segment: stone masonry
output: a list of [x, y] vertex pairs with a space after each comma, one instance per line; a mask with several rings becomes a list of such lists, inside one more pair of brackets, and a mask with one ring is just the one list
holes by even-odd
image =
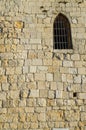
[[[69, 128], [69, 130], [86, 130], [86, 0], [0, 0], [0, 130], [51, 130], [54, 128]], [[64, 14], [69, 20], [71, 27], [73, 49], [65, 50], [59, 50], [53, 49], [53, 26], [54, 20], [59, 13]]]

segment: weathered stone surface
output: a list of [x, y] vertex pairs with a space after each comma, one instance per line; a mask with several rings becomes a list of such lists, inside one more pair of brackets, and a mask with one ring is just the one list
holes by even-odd
[[[54, 128], [67, 128], [70, 130], [85, 130], [86, 122], [86, 0], [16, 0], [0, 0], [0, 130], [50, 130]], [[73, 49], [54, 49], [54, 33], [53, 28], [54, 22], [57, 17], [60, 12], [68, 19], [70, 26], [70, 30], [72, 38], [71, 41], [73, 45]], [[65, 36], [65, 32], [61, 26], [61, 31], [64, 31], [60, 33]], [[61, 38], [60, 43], [61, 39], [64, 43], [64, 39]], [[65, 40], [69, 41], [66, 37]]]

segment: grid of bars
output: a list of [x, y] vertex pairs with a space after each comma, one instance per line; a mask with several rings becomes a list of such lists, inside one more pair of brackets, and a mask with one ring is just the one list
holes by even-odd
[[61, 15], [59, 15], [56, 19], [54, 23], [54, 49], [72, 49], [71, 42], [71, 37], [70, 34], [71, 36], [70, 32], [70, 28], [68, 20], [63, 16]]

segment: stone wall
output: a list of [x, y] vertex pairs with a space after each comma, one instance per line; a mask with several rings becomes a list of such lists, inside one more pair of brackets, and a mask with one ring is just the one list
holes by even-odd
[[[69, 128], [69, 130], [86, 130], [86, 0], [0, 0], [0, 130], [52, 130], [52, 128]], [[60, 13], [66, 15], [70, 22], [71, 28], [73, 48], [72, 50], [53, 50], [53, 24], [55, 17]]]

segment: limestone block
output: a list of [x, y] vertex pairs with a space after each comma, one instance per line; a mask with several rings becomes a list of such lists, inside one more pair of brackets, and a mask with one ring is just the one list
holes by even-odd
[[2, 90], [5, 91], [9, 90], [9, 83], [2, 83]]
[[78, 98], [81, 99], [86, 99], [86, 93], [82, 92], [84, 93], [78, 93]]
[[31, 122], [36, 122], [37, 120], [37, 114], [35, 113], [33, 114], [32, 114], [31, 118]]
[[79, 119], [79, 111], [75, 111], [71, 110], [72, 111], [65, 111], [65, 119], [68, 121], [78, 121]]
[[34, 123], [36, 122], [32, 123], [31, 124], [31, 129], [38, 129], [38, 122]]
[[58, 85], [57, 86], [56, 82], [51, 82], [51, 90], [56, 90]]
[[41, 113], [39, 114], [38, 115], [38, 120], [41, 121], [46, 121], [46, 117], [45, 113]]
[[34, 98], [30, 98], [26, 100], [26, 102], [27, 106], [31, 107], [36, 105], [36, 99]]
[[26, 116], [26, 114], [24, 113], [19, 113], [19, 121], [21, 122], [25, 122]]
[[65, 74], [69, 73], [69, 68], [67, 67], [60, 67], [60, 73], [64, 73]]
[[48, 69], [48, 67], [46, 66], [38, 66], [37, 72], [42, 72], [46, 73]]
[[5, 74], [5, 70], [1, 67], [0, 68], [0, 75], [1, 75]]
[[22, 74], [22, 68], [20, 67], [16, 67], [14, 71], [15, 73], [13, 74]]
[[43, 98], [39, 98], [37, 101], [37, 103], [38, 105], [44, 107], [42, 106], [46, 106], [46, 99]]
[[36, 65], [34, 66], [38, 65], [42, 65], [42, 59], [33, 59], [32, 61], [32, 65]]
[[46, 90], [43, 89], [39, 91], [40, 97], [44, 98], [42, 97], [48, 97], [48, 90], [44, 89]]
[[78, 72], [77, 68], [69, 68], [69, 74], [77, 74], [77, 70]]
[[78, 73], [81, 74], [85, 75], [86, 73], [86, 67], [81, 67], [83, 68], [78, 68]]
[[41, 39], [30, 39], [30, 44], [41, 44]]
[[62, 91], [56, 90], [56, 98], [60, 99], [61, 97], [62, 99]]
[[50, 90], [48, 92], [48, 98], [53, 99], [54, 99], [54, 96], [55, 92]]
[[5, 51], [5, 46], [0, 44], [0, 53], [4, 53]]
[[9, 75], [14, 74], [15, 70], [14, 67], [8, 67], [10, 68], [6, 68], [6, 75]]
[[37, 67], [35, 66], [30, 66], [30, 72], [32, 73], [36, 73]]
[[39, 90], [31, 90], [30, 98], [31, 97], [36, 97], [34, 98], [39, 97]]
[[44, 65], [52, 65], [52, 59], [44, 59], [43, 62]]
[[84, 82], [82, 85], [82, 92], [86, 92], [86, 84]]
[[53, 81], [53, 74], [49, 73], [47, 73], [46, 76], [46, 80], [49, 81]]
[[45, 74], [40, 73], [36, 73], [35, 76], [35, 80], [38, 81], [45, 81]]
[[82, 81], [85, 85], [86, 81], [86, 76], [84, 74], [82, 77]]
[[81, 115], [81, 121], [82, 121], [86, 120], [86, 113], [84, 112], [82, 112]]
[[61, 82], [57, 82], [57, 89], [62, 91], [63, 89], [63, 83]]
[[24, 66], [23, 69], [23, 74], [27, 74], [29, 69], [28, 70], [28, 66]]
[[72, 54], [71, 57], [71, 59], [76, 61], [79, 60], [80, 60], [80, 55], [78, 54]]
[[63, 61], [63, 66], [66, 67], [73, 67], [73, 61]]
[[62, 82], [67, 82], [67, 78], [66, 74], [62, 74]]
[[24, 22], [21, 21], [17, 21], [14, 23], [14, 27], [20, 29], [24, 28]]
[[39, 81], [38, 84], [38, 89], [45, 89], [46, 85], [45, 81]]
[[26, 99], [23, 99], [19, 101], [19, 107], [26, 107]]
[[74, 78], [73, 82], [74, 80], [74, 83], [81, 83], [81, 75], [76, 76], [75, 74]]
[[73, 76], [69, 74], [67, 76], [67, 82], [69, 83], [73, 83]]
[[37, 53], [33, 51], [29, 51], [28, 56], [29, 59], [33, 59], [37, 58]]
[[0, 83], [7, 83], [7, 77], [6, 76], [0, 75]]

